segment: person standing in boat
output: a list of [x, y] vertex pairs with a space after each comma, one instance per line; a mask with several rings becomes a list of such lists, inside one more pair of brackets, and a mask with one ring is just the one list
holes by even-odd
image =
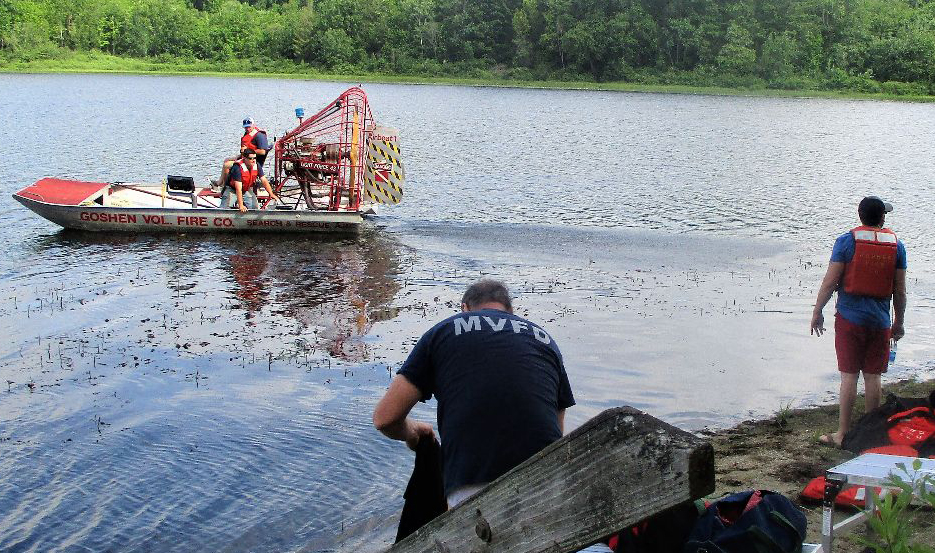
[[471, 496], [493, 480], [563, 436], [565, 410], [575, 404], [560, 351], [554, 339], [539, 326], [514, 314], [508, 288], [500, 281], [484, 279], [472, 284], [463, 295], [460, 313], [437, 323], [421, 337], [376, 407], [373, 416], [374, 426], [388, 437], [403, 441], [414, 451], [420, 440], [434, 438], [433, 425], [407, 417], [417, 401], [426, 401], [434, 395], [437, 400], [437, 421], [441, 440], [444, 490], [450, 508]]
[[[838, 292], [835, 319], [835, 348], [841, 377], [839, 427], [834, 434], [820, 436], [823, 444], [839, 447], [850, 426], [859, 375], [863, 372], [866, 412], [880, 406], [881, 390], [881, 374], [887, 370], [891, 339], [897, 342], [904, 334], [904, 316], [906, 304], [906, 276], [907, 260], [905, 247], [892, 231], [884, 228], [885, 214], [892, 211], [892, 206], [874, 195], [862, 199], [857, 209], [861, 225], [838, 237], [833, 247], [829, 265], [819, 289], [811, 320], [811, 333], [820, 336], [825, 331], [822, 310], [834, 292]], [[892, 299], [894, 315], [890, 320], [890, 303]]]
[[231, 169], [236, 161], [240, 160], [244, 154], [244, 151], [249, 148], [255, 151], [257, 156], [257, 163], [261, 168], [264, 164], [268, 153], [269, 147], [266, 131], [256, 126], [252, 118], [248, 117], [243, 120], [244, 133], [241, 138], [240, 150], [240, 154], [234, 157], [226, 158], [222, 164], [221, 178], [217, 181], [223, 186]]
[[248, 148], [243, 151], [243, 157], [234, 163], [230, 171], [228, 180], [223, 189], [219, 207], [223, 209], [229, 209], [232, 193], [236, 196], [238, 209], [243, 213], [250, 209], [259, 209], [258, 201], [254, 189], [257, 182], [263, 185], [272, 201], [279, 201], [278, 197], [274, 192], [268, 180], [265, 176], [262, 167], [257, 160], [257, 153], [252, 149]]

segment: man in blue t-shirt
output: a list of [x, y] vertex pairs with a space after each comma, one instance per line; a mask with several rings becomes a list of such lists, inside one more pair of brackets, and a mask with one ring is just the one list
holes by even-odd
[[[881, 375], [887, 368], [891, 340], [898, 341], [904, 334], [904, 316], [906, 304], [905, 280], [907, 261], [905, 248], [892, 231], [883, 228], [886, 213], [893, 211], [891, 205], [871, 195], [860, 202], [858, 212], [862, 225], [838, 237], [833, 248], [829, 266], [819, 289], [811, 321], [811, 333], [821, 336], [825, 330], [822, 310], [834, 292], [838, 292], [835, 320], [835, 346], [841, 380], [839, 426], [836, 433], [819, 437], [821, 443], [840, 447], [845, 434], [849, 430], [859, 374], [864, 374], [866, 412], [879, 407], [881, 395]], [[893, 303], [894, 315], [890, 321], [890, 299]]]
[[217, 185], [223, 187], [228, 180], [228, 176], [234, 164], [242, 158], [246, 149], [252, 149], [256, 154], [258, 163], [261, 168], [264, 164], [269, 150], [269, 145], [266, 131], [258, 128], [250, 117], [243, 119], [243, 125], [244, 133], [241, 138], [240, 150], [240, 154], [236, 156], [227, 158], [223, 161], [221, 175], [217, 181], [212, 181], [212, 186]]
[[421, 337], [375, 409], [373, 417], [375, 427], [390, 438], [405, 441], [413, 450], [420, 439], [434, 437], [432, 424], [407, 418], [416, 401], [426, 401], [434, 395], [438, 401], [437, 419], [442, 448], [444, 489], [451, 508], [562, 436], [565, 410], [575, 403], [558, 345], [542, 328], [513, 314], [508, 289], [499, 281], [485, 279], [471, 285], [462, 297], [461, 312], [438, 323]]

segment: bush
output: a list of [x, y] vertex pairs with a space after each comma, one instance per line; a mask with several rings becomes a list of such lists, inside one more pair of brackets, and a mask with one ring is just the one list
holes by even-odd
[[655, 85], [660, 83], [658, 72], [648, 69], [639, 69], [629, 76], [628, 82], [646, 85]]
[[887, 81], [879, 84], [881, 93], [899, 96], [913, 96], [928, 95], [928, 86], [923, 83], [908, 83], [896, 81]]
[[532, 81], [536, 80], [531, 69], [524, 67], [517, 67], [519, 68], [514, 68], [507, 73], [507, 77], [510, 79], [520, 81]]
[[775, 77], [767, 81], [766, 87], [770, 89], [781, 90], [814, 90], [820, 88], [819, 83], [810, 78], [798, 76], [785, 76], [783, 77]]
[[880, 84], [874, 80], [870, 71], [855, 75], [850, 74], [844, 70], [839, 68], [832, 68], [825, 74], [824, 87], [833, 90], [846, 90], [867, 93], [880, 93]]
[[609, 81], [626, 82], [632, 82], [636, 74], [635, 69], [623, 59], [618, 59], [610, 63], [604, 74], [605, 79]]
[[564, 69], [555, 71], [551, 75], [549, 79], [564, 82], [584, 82], [593, 81], [593, 78], [589, 75], [581, 73], [570, 67]]
[[743, 89], [751, 90], [762, 89], [766, 87], [766, 81], [753, 74], [732, 74], [728, 73], [717, 76], [714, 80], [717, 86], [721, 87]]
[[658, 84], [665, 85], [702, 86], [714, 86], [710, 68], [703, 66], [693, 71], [682, 71], [672, 70], [655, 73], [656, 79]]
[[27, 49], [22, 49], [13, 56], [11, 56], [11, 60], [26, 62], [30, 62], [40, 60], [52, 60], [63, 59], [69, 56], [70, 52], [51, 43], [47, 42], [36, 45]]

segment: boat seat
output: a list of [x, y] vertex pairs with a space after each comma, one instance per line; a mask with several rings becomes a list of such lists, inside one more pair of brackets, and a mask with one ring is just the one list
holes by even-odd
[[182, 176], [168, 175], [166, 181], [166, 191], [171, 196], [190, 198], [191, 203], [193, 208], [197, 207], [197, 196], [195, 192], [194, 180], [192, 177]]
[[168, 175], [166, 183], [168, 192], [171, 194], [178, 194], [180, 195], [194, 193], [195, 189], [193, 177]]

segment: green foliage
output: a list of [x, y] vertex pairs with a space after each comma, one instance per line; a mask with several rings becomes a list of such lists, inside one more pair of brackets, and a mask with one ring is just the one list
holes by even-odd
[[0, 58], [23, 61], [61, 57], [64, 52], [100, 52], [137, 58], [210, 62], [214, 66], [249, 67], [255, 59], [267, 66], [306, 67], [352, 74], [363, 71], [410, 75], [476, 77], [480, 75], [508, 79], [615, 81], [752, 88], [815, 88], [906, 95], [930, 94], [935, 88], [935, 2], [895, 0], [682, 0], [673, 3], [654, 0], [0, 0]]
[[787, 426], [792, 415], [792, 402], [790, 401], [783, 405], [781, 404], [779, 409], [776, 414], [774, 419], [777, 425], [778, 426], [783, 428]]
[[353, 72], [352, 64], [361, 57], [354, 42], [348, 34], [342, 29], [331, 28], [324, 31], [320, 39], [321, 49], [321, 57], [324, 64], [330, 68], [342, 67], [347, 72]]
[[874, 79], [872, 73], [868, 71], [861, 74], [852, 74], [840, 68], [832, 68], [826, 72], [823, 82], [823, 88], [831, 90], [847, 90], [865, 93], [876, 93], [880, 92], [880, 83]]
[[8, 49], [17, 54], [26, 54], [49, 46], [50, 27], [48, 22], [47, 7], [39, 2], [31, 0], [12, 0], [12, 1], [0, 3], [0, 48]]
[[736, 76], [749, 75], [754, 73], [756, 64], [756, 53], [753, 47], [753, 40], [748, 30], [736, 23], [731, 23], [727, 31], [726, 42], [719, 52], [716, 57], [716, 63], [724, 74]]
[[[887, 485], [895, 489], [900, 493], [891, 493], [882, 498], [874, 490], [869, 489], [875, 503], [879, 508], [879, 515], [868, 518], [873, 535], [871, 539], [861, 539], [862, 543], [872, 549], [874, 553], [935, 553], [935, 549], [932, 545], [919, 543], [912, 538], [917, 528], [908, 520], [909, 507], [914, 495], [935, 509], [935, 477], [930, 475], [910, 476], [909, 472], [904, 464], [898, 464], [906, 478], [894, 474]], [[916, 472], [921, 468], [921, 461], [917, 459], [912, 466]]]
[[923, 83], [907, 83], [895, 81], [887, 81], [879, 84], [881, 93], [897, 96], [919, 96], [929, 94], [929, 88]]
[[788, 31], [781, 33], [769, 33], [762, 47], [762, 52], [758, 64], [758, 72], [764, 78], [770, 81], [775, 81], [787, 78], [796, 72], [795, 62], [797, 45], [792, 34]]

